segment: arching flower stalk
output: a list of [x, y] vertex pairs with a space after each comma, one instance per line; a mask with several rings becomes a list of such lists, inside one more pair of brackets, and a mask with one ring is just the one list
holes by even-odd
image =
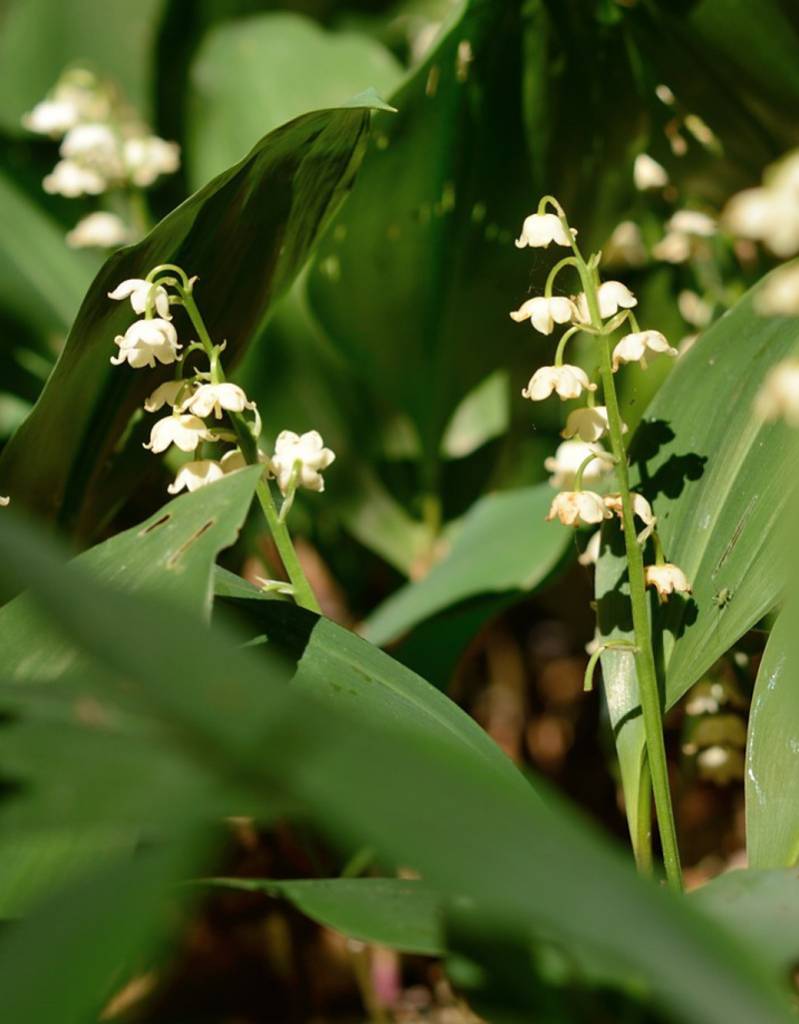
[[[178, 266], [166, 264], [154, 268], [146, 277], [123, 280], [108, 296], [115, 301], [129, 301], [134, 312], [140, 316], [114, 341], [120, 351], [109, 360], [115, 365], [127, 364], [133, 369], [154, 368], [159, 364], [175, 366], [175, 379], [158, 384], [143, 404], [147, 413], [169, 412], [154, 422], [145, 448], [158, 455], [174, 446], [193, 457], [181, 465], [168, 493], [197, 490], [247, 466], [261, 464], [264, 468], [257, 490], [258, 499], [290, 581], [264, 581], [265, 589], [292, 595], [299, 605], [318, 612], [320, 608], [297, 555], [285, 522], [299, 487], [318, 492], [325, 490], [322, 473], [336, 458], [315, 430], [301, 436], [285, 430], [279, 434], [273, 456], [268, 457], [258, 448], [262, 422], [256, 405], [240, 386], [227, 380], [221, 363], [226, 343], [214, 344], [193, 295], [197, 278], [191, 278]], [[174, 306], [183, 306], [198, 338], [187, 345], [180, 344], [171, 311]], [[194, 366], [187, 375], [187, 355], [201, 352], [207, 359], [207, 368]], [[202, 445], [233, 444], [226, 452], [197, 455]], [[270, 480], [275, 479], [284, 500], [278, 509]]]
[[[674, 888], [681, 888], [681, 869], [668, 779], [662, 722], [662, 709], [656, 674], [646, 588], [655, 587], [660, 601], [677, 592], [690, 593], [691, 585], [681, 568], [666, 562], [657, 529], [657, 516], [644, 496], [630, 490], [626, 441], [614, 376], [625, 363], [638, 362], [645, 368], [647, 356], [678, 354], [658, 330], [642, 330], [635, 316], [636, 297], [621, 281], [601, 281], [598, 270], [601, 254], [584, 257], [560, 204], [552, 196], [542, 198], [536, 213], [526, 219], [519, 242], [542, 247], [552, 242], [572, 250], [550, 270], [543, 296], [529, 298], [510, 315], [517, 323], [529, 319], [535, 331], [549, 335], [559, 323], [566, 327], [557, 345], [554, 365], [538, 368], [521, 394], [532, 401], [543, 401], [555, 393], [563, 402], [580, 398], [585, 391], [588, 404], [570, 411], [562, 436], [569, 439], [559, 446], [556, 457], [547, 460], [546, 468], [554, 472], [550, 482], [565, 489], [554, 498], [548, 518], [573, 526], [597, 525], [614, 516], [620, 517], [624, 535], [635, 643], [606, 642], [592, 657], [591, 672], [601, 651], [619, 646], [635, 657], [653, 789], [667, 879]], [[582, 332], [594, 338], [598, 373], [595, 382], [585, 369], [563, 362], [567, 343]], [[566, 270], [576, 273], [581, 291], [569, 298], [552, 295], [557, 277]], [[608, 495], [582, 489], [583, 479], [599, 479], [600, 471], [615, 474], [616, 492]], [[638, 836], [634, 844], [642, 866], [649, 861], [648, 840]], [[586, 563], [596, 558], [600, 538], [597, 532], [583, 558]], [[645, 567], [643, 554], [651, 541], [655, 562]], [[607, 435], [610, 453], [597, 443]], [[602, 405], [595, 404], [595, 394], [601, 387]], [[556, 229], [552, 218], [557, 218], [561, 230]]]

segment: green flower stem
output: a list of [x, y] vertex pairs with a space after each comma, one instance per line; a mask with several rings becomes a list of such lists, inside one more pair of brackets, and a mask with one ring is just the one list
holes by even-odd
[[555, 355], [554, 364], [556, 367], [560, 367], [563, 362], [563, 356], [567, 342], [575, 335], [580, 332], [580, 327], [573, 326], [566, 330], [559, 340]]
[[559, 272], [567, 266], [578, 266], [578, 262], [575, 256], [567, 256], [560, 260], [550, 271], [546, 281], [544, 294], [546, 298], [551, 298], [555, 280]]
[[[617, 459], [616, 471], [622, 502], [622, 519], [628, 569], [629, 588], [636, 647], [636, 666], [645, 732], [647, 753], [667, 881], [677, 892], [682, 890], [682, 876], [668, 776], [668, 770], [662, 724], [662, 711], [651, 639], [642, 550], [637, 539], [629, 482], [622, 422], [612, 369], [610, 339], [608, 335], [600, 338], [600, 373], [607, 412], [612, 452]], [[582, 260], [580, 275], [593, 326], [600, 330], [602, 322], [599, 310], [595, 278]]]
[[[301, 565], [286, 524], [280, 520], [269, 481], [262, 477], [257, 485], [256, 493], [269, 529], [293, 589], [295, 601], [298, 605], [321, 615], [321, 608]], [[224, 382], [224, 375], [218, 357], [218, 350], [213, 344], [202, 317], [190, 291], [185, 288], [182, 295], [183, 304], [211, 363], [213, 382], [218, 383]], [[244, 417], [237, 413], [229, 413], [243, 456], [250, 465], [260, 464], [257, 443]]]

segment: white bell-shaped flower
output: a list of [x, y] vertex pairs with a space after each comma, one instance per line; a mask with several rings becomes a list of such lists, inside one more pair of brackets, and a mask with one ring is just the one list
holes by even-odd
[[155, 389], [145, 401], [144, 406], [145, 411], [152, 413], [159, 411], [165, 405], [176, 407], [182, 391], [190, 389], [189, 382], [182, 379], [177, 379], [165, 382]]
[[669, 183], [669, 177], [664, 167], [653, 158], [645, 153], [641, 153], [635, 159], [633, 167], [633, 180], [636, 188], [641, 191], [663, 188]]
[[224, 472], [219, 462], [212, 460], [198, 460], [188, 462], [180, 467], [173, 483], [169, 485], [167, 489], [170, 494], [176, 494], [185, 488], [190, 492], [194, 491], [223, 477]]
[[700, 211], [684, 209], [675, 212], [666, 224], [667, 231], [706, 238], [714, 236], [717, 232], [717, 224], [715, 219], [707, 214]]
[[692, 255], [692, 243], [688, 235], [678, 232], [667, 232], [662, 239], [655, 244], [652, 249], [652, 254], [656, 259], [675, 264], [685, 263]]
[[74, 198], [84, 195], [98, 195], [105, 191], [107, 184], [105, 177], [94, 169], [86, 167], [69, 160], [60, 160], [55, 166], [52, 172], [43, 179], [42, 185], [47, 194], [59, 194], [69, 198]]
[[245, 409], [254, 409], [254, 403], [249, 402], [243, 389], [236, 384], [226, 382], [217, 384], [202, 384], [184, 402], [181, 408], [186, 409], [203, 418], [213, 414], [218, 420], [223, 416], [223, 410], [242, 413]]
[[685, 574], [677, 565], [670, 563], [657, 564], [645, 567], [645, 582], [647, 586], [654, 586], [661, 599], [675, 592], [691, 594], [692, 588]]
[[[606, 406], [593, 406], [574, 410], [569, 413], [565, 427], [561, 432], [561, 436], [568, 439], [576, 436], [585, 442], [595, 442], [608, 431], [608, 415]], [[623, 425], [623, 431], [627, 430], [626, 425]]]
[[156, 422], [152, 428], [149, 442], [143, 446], [156, 454], [165, 451], [172, 443], [185, 452], [194, 452], [201, 441], [212, 441], [217, 439], [215, 434], [207, 428], [206, 424], [198, 417], [188, 414], [175, 414], [165, 417]]
[[[601, 530], [596, 530], [591, 536], [588, 542], [577, 560], [580, 565], [586, 566], [595, 565], [597, 562], [600, 554], [601, 540]], [[594, 653], [586, 648], [588, 653]]]
[[316, 431], [310, 431], [300, 435], [288, 430], [283, 430], [276, 439], [275, 451], [270, 462], [270, 470], [275, 477], [283, 495], [287, 491], [296, 467], [298, 472], [297, 485], [321, 493], [324, 489], [324, 480], [321, 474], [336, 458], [333, 451], [325, 447], [321, 435]]
[[[637, 306], [637, 300], [634, 295], [622, 282], [612, 280], [601, 283], [597, 293], [600, 317], [604, 319], [616, 314], [619, 309], [629, 309]], [[590, 323], [590, 313], [585, 293], [580, 293], [576, 301], [579, 317], [582, 323]]]
[[[657, 521], [649, 502], [644, 496], [636, 492], [631, 492], [631, 497], [634, 516], [638, 517], [644, 524], [644, 529], [637, 536], [638, 543], [643, 544], [654, 531]], [[623, 514], [623, 506], [621, 493], [605, 495], [604, 499], [607, 507], [621, 519]]]
[[49, 136], [53, 138], [61, 137], [77, 123], [81, 116], [80, 111], [74, 103], [66, 100], [47, 99], [36, 104], [34, 108], [22, 117], [22, 124], [28, 131]]
[[0, 507], [7, 507], [10, 503], [10, 497], [6, 496], [0, 496]]
[[161, 285], [155, 285], [143, 279], [134, 278], [125, 280], [112, 291], [108, 293], [108, 297], [119, 302], [129, 297], [133, 311], [140, 315], [145, 313], [148, 301], [152, 295], [153, 306], [159, 317], [165, 320], [171, 320], [169, 297], [165, 288]]
[[121, 156], [119, 137], [107, 123], [81, 123], [70, 129], [63, 140], [60, 149], [60, 154], [64, 159], [75, 162], [83, 167], [89, 168], [110, 179], [120, 179], [124, 172]]
[[780, 267], [772, 272], [754, 295], [753, 304], [757, 313], [763, 316], [799, 316], [799, 265], [793, 264]]
[[176, 172], [180, 165], [180, 148], [177, 143], [167, 141], [156, 136], [133, 137], [124, 142], [124, 161], [127, 172], [134, 185], [144, 188], [153, 184], [160, 175]]
[[601, 496], [593, 491], [562, 491], [553, 499], [546, 521], [557, 519], [562, 523], [569, 526], [594, 525], [611, 517], [611, 513], [606, 507]]
[[772, 422], [782, 418], [791, 427], [799, 427], [799, 358], [790, 358], [779, 363], [770, 369], [755, 399], [755, 413], [762, 420]]
[[535, 371], [526, 388], [522, 390], [522, 396], [533, 401], [540, 401], [549, 397], [555, 391], [562, 400], [578, 398], [584, 390], [595, 391], [597, 385], [590, 382], [588, 376], [582, 368], [567, 363], [560, 366], [544, 366]]
[[[585, 464], [582, 479], [586, 482], [595, 482], [604, 474], [610, 471], [611, 466], [609, 460], [603, 457], [606, 453], [600, 444], [590, 444], [576, 440], [569, 440], [561, 443], [557, 448], [554, 456], [547, 457], [544, 462], [545, 469], [552, 474], [548, 482], [557, 489], [571, 489], [574, 485], [577, 472]], [[597, 458], [587, 462], [591, 454], [597, 454]]]
[[670, 346], [666, 338], [661, 332], [653, 330], [646, 330], [632, 333], [625, 336], [618, 342], [614, 348], [612, 356], [612, 366], [614, 373], [624, 363], [639, 362], [644, 370], [647, 365], [645, 356], [648, 351], [655, 354], [664, 353], [675, 358], [678, 354], [677, 349]]
[[137, 321], [129, 327], [124, 336], [117, 336], [114, 343], [121, 349], [116, 357], [111, 357], [111, 364], [119, 365], [127, 361], [132, 368], [154, 367], [157, 361], [165, 365], [176, 362], [178, 352], [181, 347], [178, 343], [175, 328], [169, 321], [158, 318]]
[[572, 242], [558, 216], [551, 213], [533, 214], [527, 217], [524, 221], [520, 237], [515, 242], [516, 248], [531, 247], [546, 247], [553, 242], [558, 245], [570, 247]]
[[532, 325], [538, 332], [549, 335], [556, 324], [568, 323], [575, 315], [575, 309], [570, 299], [563, 297], [552, 297], [538, 296], [525, 301], [518, 309], [510, 313], [511, 318], [516, 322], [521, 322], [530, 319]]
[[96, 211], [81, 219], [66, 236], [67, 244], [73, 248], [115, 248], [125, 244], [130, 238], [130, 232], [128, 227], [122, 219], [115, 214], [104, 211]]

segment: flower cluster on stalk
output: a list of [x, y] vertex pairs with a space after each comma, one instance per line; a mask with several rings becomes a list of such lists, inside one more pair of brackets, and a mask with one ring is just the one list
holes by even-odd
[[[109, 360], [115, 365], [127, 364], [134, 369], [153, 368], [159, 365], [175, 365], [175, 378], [156, 387], [145, 401], [144, 410], [150, 414], [170, 409], [153, 424], [145, 448], [157, 455], [173, 447], [194, 457], [182, 464], [168, 490], [170, 494], [196, 490], [244, 467], [256, 458], [264, 465], [264, 472], [276, 480], [284, 500], [281, 519], [288, 513], [297, 488], [324, 491], [323, 472], [336, 458], [316, 430], [299, 435], [286, 429], [277, 436], [274, 452], [269, 458], [257, 446], [261, 433], [261, 419], [256, 405], [239, 385], [226, 381], [220, 360], [226, 345], [212, 343], [193, 296], [196, 278], [190, 278], [179, 266], [161, 265], [150, 272], [145, 279], [133, 278], [121, 282], [108, 296], [115, 301], [128, 301], [138, 318], [114, 340], [119, 352]], [[200, 339], [180, 344], [171, 310], [175, 306], [183, 306]], [[207, 369], [187, 366], [187, 356], [198, 352], [208, 359]], [[214, 446], [214, 454], [198, 453], [205, 444]], [[220, 453], [219, 444], [233, 444]]]
[[[640, 493], [605, 493], [583, 486], [590, 481], [595, 486], [627, 456], [622, 438], [626, 428], [618, 418], [617, 398], [604, 393], [604, 404], [595, 404], [599, 384], [580, 366], [564, 361], [567, 343], [582, 333], [607, 343], [611, 336], [622, 333], [609, 353], [611, 378], [623, 365], [636, 362], [646, 369], [646, 360], [659, 354], [678, 355], [660, 331], [641, 328], [634, 313], [638, 299], [620, 280], [599, 280], [599, 254], [584, 262], [576, 240], [577, 232], [570, 227], [561, 206], [551, 197], [544, 197], [535, 213], [526, 218], [516, 245], [543, 248], [553, 244], [571, 249], [573, 253], [557, 262], [547, 278], [544, 294], [528, 299], [509, 315], [517, 322], [529, 321], [534, 331], [549, 336], [557, 325], [566, 328], [559, 339], [553, 364], [538, 368], [521, 394], [532, 401], [544, 401], [554, 393], [563, 401], [586, 398], [586, 405], [570, 410], [562, 435], [565, 440], [545, 463], [552, 484], [559, 489], [546, 518], [571, 526], [597, 526], [616, 515], [622, 520], [627, 500], [631, 515], [643, 525], [636, 539], [643, 546], [652, 538], [656, 560], [645, 569], [645, 583], [655, 588], [661, 600], [674, 592], [690, 593], [692, 585], [679, 567], [666, 562], [657, 532], [657, 520], [649, 502]], [[568, 296], [552, 294], [557, 276], [568, 267], [578, 271], [583, 289], [577, 294]], [[615, 451], [608, 452], [599, 441], [612, 433], [610, 418], [613, 414], [619, 420]], [[589, 543], [580, 561], [595, 560], [599, 549], [599, 533]], [[608, 410], [612, 399], [614, 412]]]
[[[146, 225], [132, 223], [139, 215], [130, 202], [137, 191], [152, 186], [161, 175], [173, 173], [180, 167], [180, 147], [153, 134], [136, 113], [119, 95], [118, 90], [88, 69], [76, 67], [65, 71], [47, 97], [23, 117], [23, 125], [31, 132], [60, 140], [59, 161], [42, 182], [46, 192], [72, 198], [107, 195], [112, 209], [94, 211], [83, 218], [66, 237], [71, 247], [114, 248], [133, 240], [135, 233], [144, 229]], [[127, 220], [119, 214], [123, 211], [131, 215]]]

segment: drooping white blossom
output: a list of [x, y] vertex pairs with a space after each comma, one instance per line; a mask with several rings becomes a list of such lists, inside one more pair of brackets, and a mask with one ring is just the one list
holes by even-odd
[[603, 258], [603, 265], [607, 267], [640, 267], [647, 263], [648, 256], [647, 251], [640, 228], [634, 221], [627, 220], [619, 222], [602, 248]]
[[84, 195], [98, 195], [105, 191], [107, 184], [105, 177], [95, 170], [69, 160], [60, 160], [55, 166], [52, 172], [44, 178], [42, 184], [45, 191], [49, 194], [59, 194], [69, 198], [74, 198]]
[[80, 123], [70, 129], [61, 143], [60, 154], [66, 160], [71, 161], [86, 169], [93, 170], [107, 179], [117, 180], [123, 176], [124, 168], [121, 157], [119, 137], [108, 123]]
[[692, 588], [685, 574], [677, 565], [670, 563], [657, 564], [645, 567], [645, 582], [647, 586], [653, 586], [661, 599], [675, 592], [691, 594]]
[[182, 379], [166, 381], [157, 387], [144, 402], [144, 410], [150, 413], [158, 412], [165, 404], [173, 407], [177, 405], [181, 392], [190, 388], [189, 383]]
[[157, 136], [139, 136], [127, 139], [124, 144], [124, 163], [128, 176], [134, 185], [145, 188], [153, 184], [159, 176], [176, 172], [180, 165], [180, 146], [176, 143], [167, 141]]
[[786, 258], [799, 252], [799, 151], [794, 151], [767, 169], [762, 186], [743, 190], [732, 197], [725, 208], [722, 217], [723, 223], [731, 233], [738, 236], [762, 242], [777, 256]]
[[717, 224], [714, 218], [703, 212], [694, 210], [684, 209], [674, 213], [666, 225], [667, 231], [681, 234], [707, 238], [717, 234]]
[[144, 279], [133, 278], [125, 280], [112, 291], [108, 293], [108, 297], [119, 302], [129, 297], [133, 311], [140, 315], [146, 312], [148, 300], [152, 299], [152, 304], [159, 317], [165, 320], [171, 320], [169, 297], [165, 288], [161, 285], [155, 285]]
[[520, 237], [515, 242], [516, 247], [521, 248], [526, 246], [533, 247], [546, 247], [553, 242], [558, 245], [570, 247], [572, 242], [558, 216], [551, 213], [533, 214], [527, 217], [524, 221]]
[[[643, 522], [645, 528], [637, 536], [637, 541], [643, 545], [655, 529], [657, 519], [648, 500], [638, 492], [631, 492], [633, 514]], [[621, 519], [623, 514], [623, 506], [621, 493], [605, 495], [604, 499], [607, 507]]]
[[114, 248], [122, 245], [130, 240], [130, 232], [128, 227], [122, 219], [115, 214], [104, 211], [96, 211], [81, 219], [66, 236], [67, 244], [73, 248]]
[[652, 254], [656, 259], [675, 264], [685, 263], [692, 255], [692, 244], [688, 235], [678, 232], [667, 232], [665, 236], [652, 247]]
[[788, 265], [779, 268], [772, 272], [754, 295], [753, 304], [757, 313], [764, 316], [799, 316], [799, 265]]
[[200, 442], [216, 440], [216, 435], [208, 429], [205, 423], [197, 417], [189, 414], [173, 414], [158, 420], [151, 429], [149, 442], [144, 444], [144, 447], [156, 454], [165, 451], [172, 443], [185, 452], [191, 452], [195, 451]]
[[175, 363], [180, 346], [177, 341], [177, 336], [174, 326], [167, 320], [159, 318], [134, 322], [127, 330], [124, 336], [117, 336], [114, 343], [121, 349], [116, 357], [111, 357], [111, 363], [117, 366], [127, 361], [132, 368], [154, 367], [157, 361], [165, 365]]
[[75, 104], [66, 100], [47, 99], [36, 104], [34, 108], [22, 117], [22, 124], [28, 130], [35, 133], [57, 138], [62, 136], [78, 122], [80, 116], [80, 112]]
[[7, 507], [10, 503], [10, 497], [6, 496], [0, 496], [0, 507]]
[[591, 536], [588, 542], [577, 560], [580, 565], [586, 566], [595, 565], [599, 558], [601, 543], [601, 530], [596, 530]]
[[23, 126], [30, 131], [55, 138], [63, 136], [67, 131], [82, 121], [97, 121], [107, 118], [110, 113], [109, 95], [101, 86], [96, 74], [84, 68], [72, 67], [64, 73], [49, 94], [30, 111], [21, 117]]
[[222, 417], [224, 410], [241, 413], [246, 409], [254, 409], [254, 404], [249, 401], [243, 389], [236, 384], [226, 382], [217, 384], [202, 384], [183, 402], [182, 408], [187, 409], [202, 418], [207, 417], [212, 414], [218, 419]]
[[755, 414], [764, 421], [771, 422], [781, 419], [793, 427], [799, 427], [799, 358], [789, 358], [777, 364], [770, 369], [755, 399]]
[[584, 370], [578, 366], [567, 364], [559, 366], [544, 366], [535, 371], [528, 384], [522, 391], [522, 396], [533, 401], [540, 401], [549, 397], [555, 391], [562, 400], [578, 398], [584, 390], [595, 391], [598, 385], [591, 383]]
[[647, 352], [657, 353], [664, 353], [676, 358], [678, 354], [677, 349], [670, 346], [666, 338], [661, 332], [654, 330], [648, 330], [631, 333], [625, 336], [614, 347], [612, 358], [613, 372], [617, 371], [620, 365], [624, 363], [639, 362], [644, 370], [647, 365], [645, 356]]
[[[611, 280], [601, 283], [597, 291], [600, 317], [604, 319], [614, 315], [620, 309], [629, 309], [637, 306], [637, 300], [634, 295], [622, 282]], [[589, 311], [587, 299], [584, 293], [579, 293], [576, 302], [580, 321], [584, 323], [590, 323], [591, 316]]]
[[299, 435], [292, 431], [284, 430], [277, 437], [273, 456], [270, 461], [270, 470], [275, 477], [282, 493], [286, 494], [296, 468], [297, 472], [297, 486], [320, 492], [324, 491], [324, 480], [321, 474], [336, 458], [333, 451], [325, 447], [321, 435], [315, 430]]
[[511, 311], [510, 316], [516, 323], [529, 319], [535, 330], [547, 335], [551, 333], [556, 323], [561, 324], [569, 322], [575, 315], [575, 309], [571, 300], [565, 297], [551, 297], [539, 296], [526, 300], [517, 310]]
[[668, 184], [670, 178], [664, 167], [652, 157], [645, 153], [641, 153], [635, 159], [633, 169], [633, 179], [636, 188], [641, 191], [662, 188]]
[[[611, 469], [609, 460], [603, 457], [606, 453], [601, 445], [574, 440], [561, 442], [557, 448], [554, 456], [547, 457], [544, 462], [545, 469], [552, 474], [548, 482], [557, 489], [571, 489], [574, 485], [577, 472], [584, 465], [582, 480], [586, 482], [595, 482]], [[597, 454], [597, 458], [587, 461], [592, 454]]]
[[611, 517], [611, 512], [607, 509], [601, 496], [595, 492], [582, 490], [562, 492], [555, 496], [546, 519], [550, 521], [557, 518], [561, 523], [568, 526], [593, 525]]
[[678, 295], [678, 307], [681, 315], [686, 322], [696, 327], [706, 327], [712, 318], [713, 310], [711, 305], [696, 292], [690, 289], [683, 289]]
[[[569, 413], [565, 427], [561, 432], [561, 436], [568, 439], [577, 436], [584, 442], [595, 442], [608, 431], [608, 415], [606, 406], [595, 406], [574, 410]], [[627, 428], [624, 424], [622, 431], [626, 432]]]
[[185, 488], [190, 492], [194, 491], [223, 477], [225, 472], [218, 461], [202, 459], [185, 463], [180, 467], [173, 483], [169, 485], [167, 489], [170, 494], [176, 494]]

